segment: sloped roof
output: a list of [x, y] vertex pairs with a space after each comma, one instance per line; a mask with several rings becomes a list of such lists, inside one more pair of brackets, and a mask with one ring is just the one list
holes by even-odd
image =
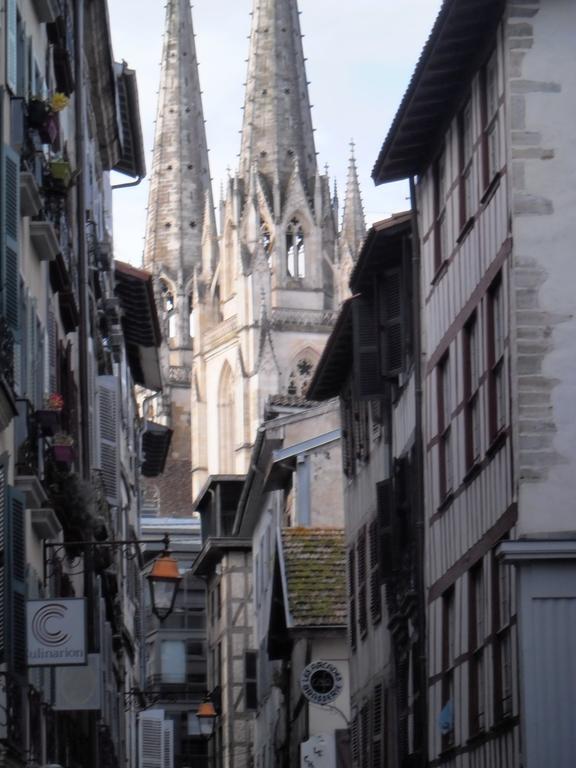
[[422, 173], [431, 159], [431, 155], [469, 80], [471, 74], [478, 65], [478, 58], [487, 39], [492, 35], [505, 7], [505, 0], [444, 0], [435, 23], [372, 171], [372, 178], [376, 184], [399, 180]]
[[291, 628], [345, 626], [347, 618], [344, 531], [338, 528], [324, 529], [300, 528], [283, 528], [282, 533], [282, 548], [288, 608], [291, 619]]

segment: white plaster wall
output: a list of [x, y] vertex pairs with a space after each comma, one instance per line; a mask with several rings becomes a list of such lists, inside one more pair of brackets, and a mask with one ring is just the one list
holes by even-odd
[[[515, 274], [516, 321], [515, 326], [517, 353], [515, 387], [515, 404], [519, 414], [515, 438], [518, 451], [520, 535], [557, 534], [576, 531], [574, 500], [576, 469], [576, 420], [574, 416], [576, 389], [576, 312], [574, 244], [576, 240], [576, 187], [574, 180], [576, 173], [576, 69], [573, 31], [576, 27], [576, 4], [567, 0], [548, 0], [533, 4], [535, 15], [527, 19], [510, 19], [508, 23], [509, 48], [518, 45], [514, 37], [521, 33], [531, 44], [510, 55], [508, 100], [512, 119], [517, 119], [510, 131], [509, 160], [514, 166], [515, 184], [512, 197]], [[526, 342], [523, 327], [528, 322], [541, 331], [531, 344]]]

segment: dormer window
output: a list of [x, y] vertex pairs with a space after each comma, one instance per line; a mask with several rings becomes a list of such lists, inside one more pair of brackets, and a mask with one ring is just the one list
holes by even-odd
[[286, 234], [287, 273], [291, 278], [304, 278], [306, 274], [304, 236], [303, 229], [297, 218], [293, 218], [287, 227]]

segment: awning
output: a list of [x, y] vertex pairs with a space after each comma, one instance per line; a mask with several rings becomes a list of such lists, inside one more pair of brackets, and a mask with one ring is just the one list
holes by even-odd
[[172, 430], [164, 425], [153, 422], [147, 421], [142, 436], [142, 451], [143, 461], [141, 469], [142, 475], [146, 477], [155, 477], [161, 474], [164, 470], [170, 447], [172, 434]]
[[159, 348], [162, 339], [155, 302], [151, 275], [144, 270], [138, 269], [123, 262], [115, 261], [115, 292], [120, 301], [122, 312], [122, 324], [128, 360], [134, 382], [148, 389], [156, 391], [162, 389], [162, 381], [159, 354]]
[[146, 168], [137, 87], [135, 70], [129, 69], [123, 61], [115, 64], [121, 132], [120, 138], [121, 148], [120, 158], [114, 166], [114, 170], [134, 178], [143, 178], [146, 174]]

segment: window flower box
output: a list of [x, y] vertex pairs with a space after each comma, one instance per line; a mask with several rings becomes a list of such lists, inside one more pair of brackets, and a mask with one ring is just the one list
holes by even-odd
[[73, 445], [53, 444], [52, 447], [52, 455], [55, 462], [66, 464], [72, 464], [75, 458], [74, 447]]
[[49, 171], [52, 178], [67, 188], [69, 185], [72, 177], [72, 173], [70, 163], [66, 160], [59, 159], [57, 160], [53, 160], [49, 162]]

